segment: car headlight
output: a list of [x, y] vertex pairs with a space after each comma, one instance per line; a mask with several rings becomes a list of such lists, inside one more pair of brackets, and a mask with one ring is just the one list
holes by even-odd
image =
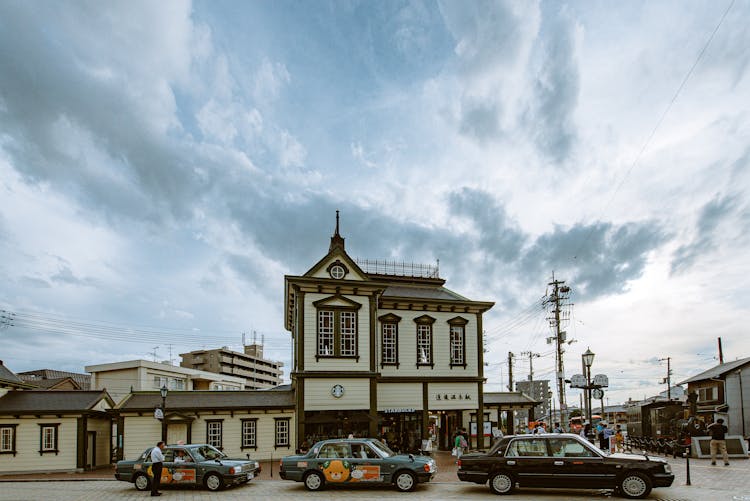
[[242, 466], [235, 466], [231, 468], [230, 469], [230, 474], [237, 474], [242, 472]]
[[665, 473], [670, 474], [672, 473], [672, 469], [670, 464], [669, 463], [665, 463], [664, 465], [664, 469]]

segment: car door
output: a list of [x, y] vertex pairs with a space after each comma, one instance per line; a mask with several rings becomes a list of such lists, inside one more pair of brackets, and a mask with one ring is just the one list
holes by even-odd
[[381, 471], [383, 467], [383, 459], [370, 445], [365, 442], [350, 443], [352, 456], [349, 460], [351, 467], [351, 483], [365, 482], [370, 483], [379, 483], [384, 481], [384, 477]]
[[331, 483], [345, 483], [351, 481], [351, 465], [350, 461], [352, 457], [351, 448], [348, 442], [329, 442], [322, 445], [318, 455], [318, 468], [324, 475], [326, 482]]
[[512, 440], [505, 453], [504, 458], [507, 469], [514, 474], [516, 479], [522, 486], [533, 487], [547, 487], [554, 486], [554, 480], [552, 466], [552, 459], [549, 455], [545, 438], [533, 436], [519, 437]]
[[553, 460], [552, 464], [554, 475], [552, 484], [559, 487], [578, 488], [604, 488], [612, 485], [614, 481], [614, 473], [605, 463], [604, 457], [591, 446], [584, 441], [573, 437], [557, 437], [549, 439], [550, 452]]
[[197, 468], [194, 460], [189, 451], [184, 448], [169, 448], [165, 450], [165, 460], [164, 469], [168, 471], [171, 483], [187, 485], [194, 485], [197, 481]]

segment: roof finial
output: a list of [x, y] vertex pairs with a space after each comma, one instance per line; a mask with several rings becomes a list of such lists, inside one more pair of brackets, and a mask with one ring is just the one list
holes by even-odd
[[331, 238], [331, 243], [329, 248], [329, 252], [333, 250], [334, 248], [338, 248], [343, 251], [344, 249], [344, 239], [340, 236], [339, 231], [339, 210], [336, 210], [336, 226], [334, 235]]

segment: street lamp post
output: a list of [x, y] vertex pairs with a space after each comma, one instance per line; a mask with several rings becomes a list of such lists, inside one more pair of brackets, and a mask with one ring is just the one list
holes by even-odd
[[166, 409], [166, 398], [168, 391], [167, 386], [163, 385], [160, 390], [160, 392], [162, 399], [162, 412], [163, 416], [162, 419], [162, 436], [161, 440], [166, 443], [167, 439], [167, 432]]
[[553, 393], [550, 389], [548, 392], [549, 412], [549, 414], [548, 429], [552, 430], [553, 422], [553, 414], [552, 407], [553, 401], [552, 396], [553, 398]]
[[586, 418], [590, 425], [592, 420], [591, 397], [591, 391], [592, 387], [591, 376], [591, 368], [595, 354], [588, 348], [582, 355], [582, 361], [585, 369], [586, 383], [585, 393], [586, 407]]

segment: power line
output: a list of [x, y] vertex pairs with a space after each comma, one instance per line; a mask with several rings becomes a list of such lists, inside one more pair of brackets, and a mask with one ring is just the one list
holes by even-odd
[[[649, 135], [638, 152], [632, 163], [628, 169], [617, 184], [615, 189], [611, 196], [600, 212], [604, 213], [619, 192], [625, 182], [647, 148], [675, 102], [715, 36], [735, 2], [735, 0], [731, 0], [716, 26], [698, 54], [695, 60], [689, 69], [663, 112]], [[574, 253], [573, 259], [575, 259], [581, 250], [587, 243], [596, 228], [592, 227], [576, 249]]]

